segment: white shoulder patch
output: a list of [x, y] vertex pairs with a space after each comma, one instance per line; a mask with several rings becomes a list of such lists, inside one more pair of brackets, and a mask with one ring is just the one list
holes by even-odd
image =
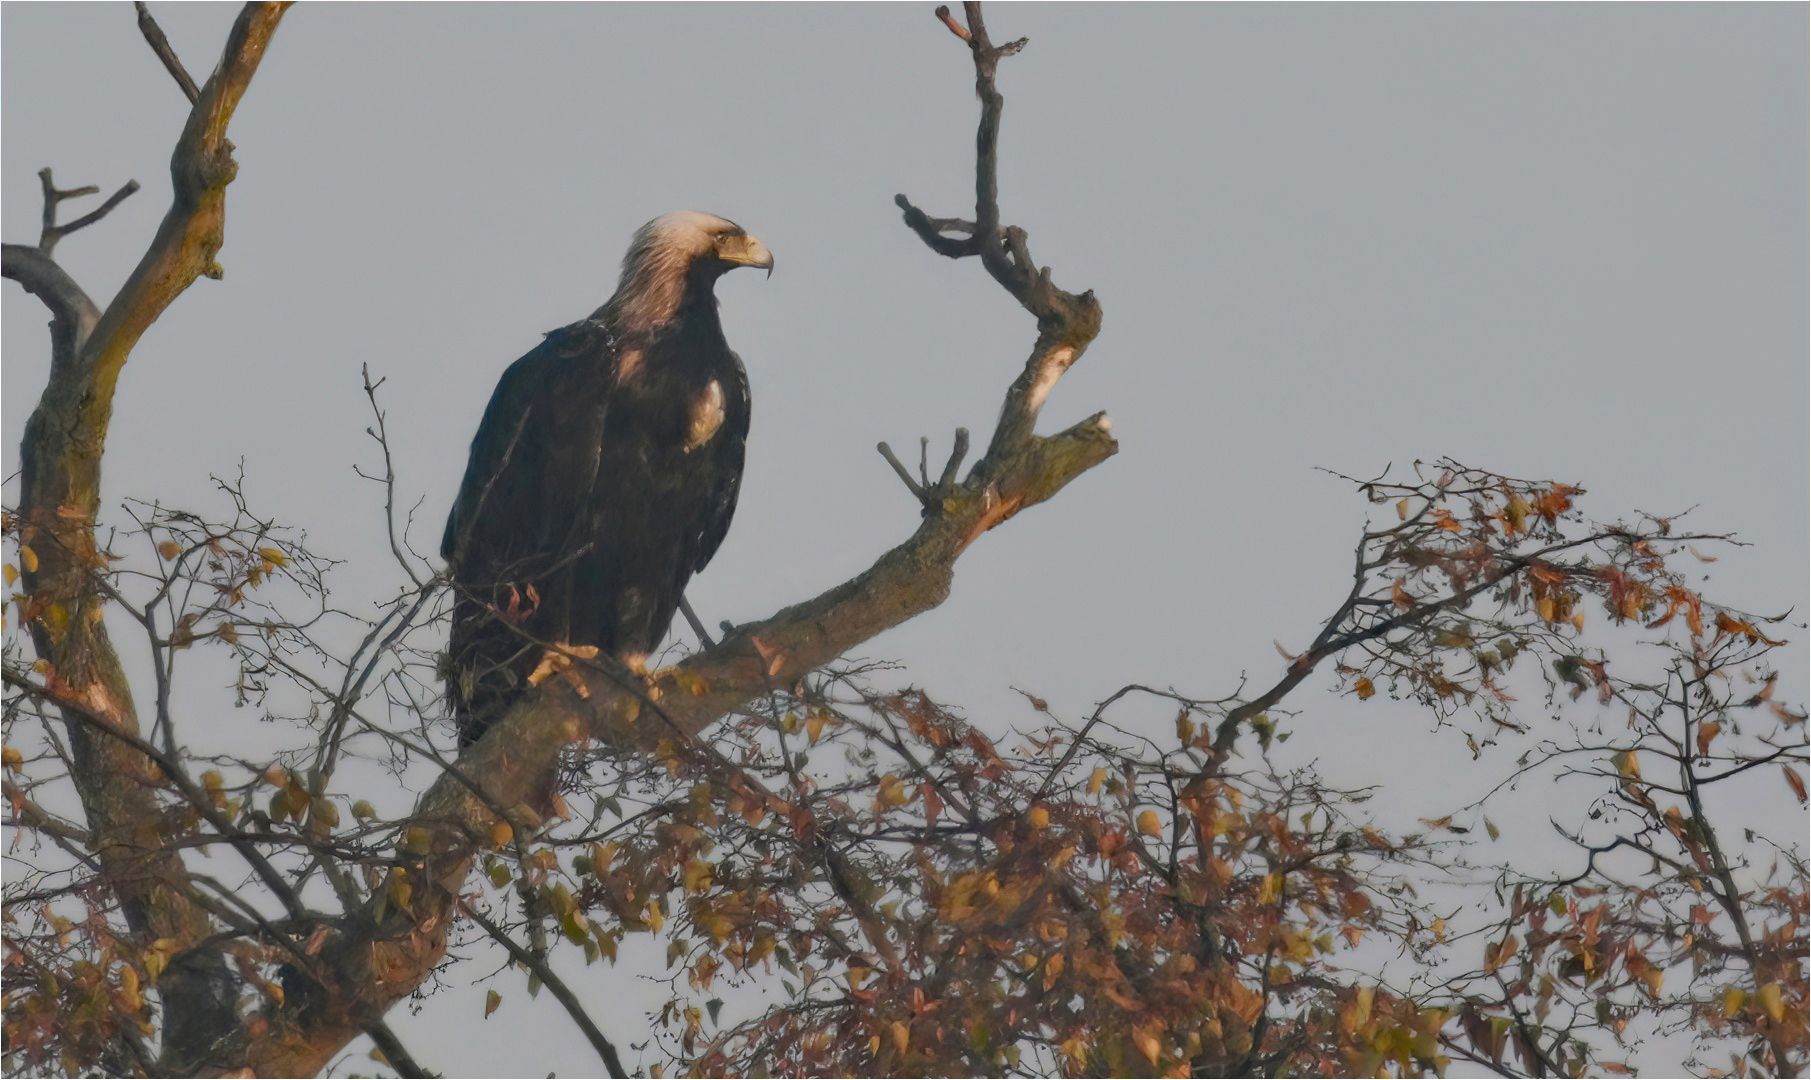
[[712, 380], [692, 404], [685, 446], [686, 451], [694, 450], [709, 442], [723, 424], [725, 417], [725, 399], [723, 389], [718, 381]]
[[620, 383], [633, 377], [640, 371], [643, 355], [641, 349], [625, 349], [620, 352], [617, 359], [617, 368], [616, 379]]

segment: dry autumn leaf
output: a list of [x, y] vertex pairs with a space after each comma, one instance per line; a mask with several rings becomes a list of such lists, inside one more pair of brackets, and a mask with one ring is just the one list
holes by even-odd
[[1144, 810], [1137, 817], [1137, 830], [1143, 835], [1151, 837], [1160, 837], [1162, 833], [1162, 824], [1158, 815], [1153, 810]]

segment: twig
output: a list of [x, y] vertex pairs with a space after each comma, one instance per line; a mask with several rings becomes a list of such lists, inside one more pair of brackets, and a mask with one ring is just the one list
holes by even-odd
[[403, 1077], [416, 1078], [425, 1078], [437, 1075], [424, 1070], [413, 1058], [400, 1040], [381, 1018], [362, 1025], [364, 1030], [390, 1065]]
[[923, 504], [928, 503], [928, 495], [925, 488], [914, 479], [908, 469], [897, 457], [887, 442], [882, 441], [877, 445], [877, 449], [916, 498]]
[[140, 0], [135, 0], [138, 26], [150, 46], [176, 81], [191, 104], [195, 104], [199, 99], [199, 90], [177, 56], [164, 34], [151, 15], [146, 4]]
[[713, 648], [715, 643], [692, 608], [683, 593], [678, 601], [680, 609], [703, 648]]
[[628, 1077], [614, 1046], [591, 1019], [576, 996], [549, 966], [520, 945], [501, 927], [484, 916], [462, 900], [459, 908], [491, 937], [505, 948], [516, 961], [531, 971], [553, 994], [601, 1057], [611, 1077], [619, 1078]]
[[46, 256], [50, 256], [61, 237], [99, 221], [121, 202], [140, 188], [136, 180], [130, 180], [95, 210], [67, 224], [59, 225], [56, 220], [58, 206], [63, 200], [98, 194], [99, 188], [93, 184], [71, 189], [59, 189], [55, 187], [51, 168], [46, 167], [38, 171], [43, 193], [42, 224], [38, 250]]
[[971, 41], [971, 36], [968, 30], [953, 18], [950, 8], [946, 5], [940, 5], [935, 11], [936, 16], [948, 27], [953, 34], [966, 43]]
[[387, 440], [386, 415], [378, 403], [376, 394], [385, 379], [381, 378], [374, 383], [371, 378], [368, 365], [360, 366], [363, 386], [376, 422], [375, 428], [367, 428], [367, 433], [379, 444], [384, 459], [384, 474], [382, 478], [368, 477], [382, 483], [385, 491], [385, 519], [387, 532], [393, 556], [417, 588], [422, 587], [423, 581], [413, 566], [403, 554], [397, 538], [395, 523], [395, 477], [391, 452]]
[[970, 435], [966, 428], [958, 428], [955, 433], [952, 451], [937, 484], [938, 491], [947, 491], [952, 488], [961, 465], [968, 452]]

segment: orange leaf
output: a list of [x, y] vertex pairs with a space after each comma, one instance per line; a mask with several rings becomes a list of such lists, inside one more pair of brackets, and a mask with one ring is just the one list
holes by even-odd
[[1706, 755], [1709, 751], [1710, 744], [1721, 731], [1721, 724], [1717, 721], [1711, 721], [1700, 726], [1697, 735], [1697, 747], [1699, 755]]
[[1361, 677], [1355, 685], [1355, 690], [1358, 697], [1361, 701], [1365, 700], [1374, 695], [1375, 691], [1374, 685], [1369, 678]]
[[1510, 935], [1497, 945], [1487, 948], [1487, 953], [1485, 971], [1487, 975], [1493, 973], [1505, 963], [1513, 957], [1519, 945], [1519, 941], [1515, 935]]
[[1788, 783], [1802, 806], [1807, 803], [1807, 790], [1805, 782], [1791, 765], [1783, 764], [1782, 769]]

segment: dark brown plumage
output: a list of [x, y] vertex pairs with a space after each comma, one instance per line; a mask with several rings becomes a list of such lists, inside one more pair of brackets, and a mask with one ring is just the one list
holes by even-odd
[[504, 373], [485, 412], [441, 546], [457, 592], [447, 667], [448, 691], [463, 746], [475, 741], [515, 701], [549, 645], [589, 646], [637, 667], [667, 631], [689, 578], [709, 562], [726, 534], [736, 504], [749, 422], [749, 393], [744, 369], [724, 338], [713, 291], [717, 277], [739, 265], [773, 268], [767, 249], [732, 222], [711, 215], [683, 212], [656, 219], [635, 234], [615, 296], [589, 318], [554, 331]]

